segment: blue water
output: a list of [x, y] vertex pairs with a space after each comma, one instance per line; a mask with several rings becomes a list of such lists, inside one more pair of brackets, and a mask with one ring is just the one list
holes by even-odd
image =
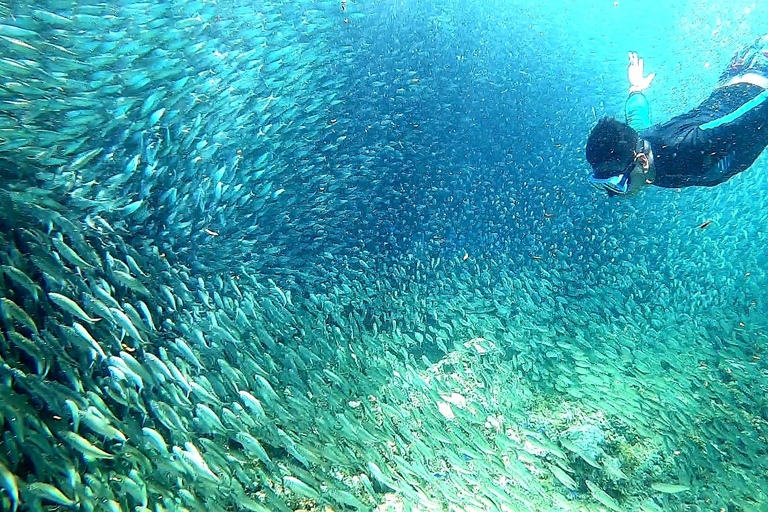
[[[648, 189], [635, 198], [607, 198], [589, 185], [584, 149], [589, 129], [603, 116], [622, 117], [627, 93], [627, 53], [637, 51], [656, 78], [647, 93], [655, 123], [693, 108], [707, 97], [736, 49], [768, 31], [768, 4], [752, 2], [560, 1], [217, 2], [67, 3], [45, 0], [33, 6], [1, 1], [0, 176], [2, 367], [0, 509], [100, 508], [175, 510], [292, 510], [312, 504], [371, 509], [391, 500], [418, 509], [458, 506], [483, 510], [515, 509], [562, 510], [606, 502], [594, 485], [627, 509], [758, 510], [766, 506], [766, 340], [765, 157], [718, 188]], [[97, 431], [86, 411], [105, 416], [127, 439]], [[74, 433], [108, 454], [86, 454]], [[243, 399], [242, 390], [262, 401], [264, 411]], [[579, 443], [592, 443], [586, 458]]]

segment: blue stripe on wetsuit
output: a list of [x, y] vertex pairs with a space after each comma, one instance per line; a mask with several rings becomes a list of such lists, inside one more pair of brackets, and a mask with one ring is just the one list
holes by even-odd
[[731, 123], [755, 108], [756, 108], [763, 104], [768, 98], [768, 90], [766, 90], [733, 112], [725, 116], [701, 125], [698, 129], [705, 130], [713, 129], [726, 124]]

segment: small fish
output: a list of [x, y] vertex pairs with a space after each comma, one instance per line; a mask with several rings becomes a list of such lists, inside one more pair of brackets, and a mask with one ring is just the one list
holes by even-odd
[[42, 351], [39, 344], [23, 335], [10, 329], [6, 334], [9, 341], [17, 348], [29, 355], [35, 362], [38, 375], [45, 376], [50, 370], [51, 361], [47, 354]]
[[5, 318], [15, 320], [26, 327], [35, 334], [39, 334], [38, 328], [30, 316], [10, 299], [3, 297], [0, 301], [0, 310]]
[[121, 310], [113, 308], [110, 308], [110, 311], [117, 322], [129, 335], [144, 345], [145, 342], [141, 336], [137, 329], [133, 324], [128, 316]]
[[283, 485], [299, 496], [313, 500], [320, 500], [321, 496], [319, 492], [304, 482], [292, 476], [283, 476]]
[[150, 126], [153, 126], [157, 124], [163, 116], [165, 112], [165, 108], [160, 108], [151, 115], [149, 121]]
[[93, 229], [100, 228], [111, 233], [115, 233], [115, 231], [112, 227], [106, 220], [99, 216], [94, 214], [89, 214], [85, 220], [86, 224]]
[[116, 211], [126, 215], [124, 216], [129, 216], [134, 213], [144, 204], [144, 200], [142, 199], [130, 203], [120, 208], [118, 208], [114, 211]]
[[379, 467], [373, 462], [368, 462], [367, 466], [371, 476], [381, 484], [385, 485], [393, 489], [397, 489], [394, 484], [390, 478], [386, 477]]
[[189, 381], [189, 380], [179, 369], [173, 362], [166, 359], [162, 362], [165, 362], [167, 366], [173, 377], [173, 380], [179, 384], [188, 397], [192, 390], [192, 386]]
[[595, 500], [599, 502], [609, 509], [615, 512], [621, 512], [622, 510], [617, 501], [599, 487], [591, 481], [587, 480], [585, 482]]
[[366, 505], [355, 496], [349, 492], [343, 490], [329, 489], [328, 492], [329, 496], [334, 500], [340, 503], [345, 505], [350, 508], [358, 510], [364, 510], [367, 508]]
[[163, 295], [166, 299], [170, 306], [171, 310], [176, 310], [177, 308], [176, 300], [171, 288], [166, 285], [160, 285], [160, 289]]
[[251, 394], [246, 391], [240, 390], [239, 394], [244, 404], [252, 413], [256, 415], [258, 419], [265, 418], [265, 412], [259, 400]]
[[188, 432], [181, 418], [172, 407], [165, 403], [161, 402], [151, 402], [150, 404], [154, 413], [155, 413], [158, 419], [171, 431], [178, 430], [185, 433]]
[[30, 30], [14, 26], [4, 24], [0, 24], [0, 34], [1, 34], [13, 37], [17, 37], [32, 38], [39, 39], [40, 37], [38, 33]]
[[197, 449], [191, 442], [185, 442], [185, 446], [186, 450], [183, 450], [178, 447], [174, 447], [173, 450], [174, 454], [181, 456], [181, 458], [191, 464], [192, 469], [202, 476], [204, 476], [216, 482], [220, 481], [220, 478], [214, 474]]
[[125, 174], [132, 175], [136, 171], [141, 160], [141, 155], [137, 154], [130, 160], [126, 166], [125, 170]]
[[36, 283], [22, 271], [15, 267], [7, 265], [2, 265], [0, 268], [7, 277], [26, 290], [32, 295], [35, 300], [38, 300], [41, 290], [40, 286]]
[[63, 295], [53, 292], [49, 292], [47, 295], [55, 304], [72, 315], [84, 321], [92, 324], [99, 320], [99, 318], [90, 318], [80, 306], [71, 299]]
[[139, 300], [139, 309], [144, 317], [151, 330], [155, 331], [157, 330], [154, 324], [152, 316], [148, 306], [145, 302]]
[[152, 370], [156, 377], [160, 377], [161, 382], [167, 380], [173, 382], [174, 378], [169, 368], [162, 360], [153, 354], [145, 351], [144, 356], [147, 366]]
[[157, 451], [164, 454], [168, 454], [168, 448], [166, 443], [164, 439], [161, 434], [154, 430], [148, 427], [143, 427], [142, 430], [151, 447]]
[[106, 286], [103, 288], [100, 286], [95, 286], [93, 290], [96, 296], [97, 296], [108, 305], [112, 308], [120, 309], [120, 304], [111, 295], [109, 291], [110, 288]]
[[199, 361], [190, 347], [186, 343], [182, 338], [175, 338], [175, 344], [177, 349], [180, 353], [185, 358], [199, 369], [203, 368], [202, 364]]
[[7, 467], [0, 461], [0, 484], [11, 500], [12, 512], [16, 512], [19, 505], [19, 492], [18, 481], [15, 475], [9, 471]]
[[260, 389], [262, 398], [263, 398], [269, 403], [276, 403], [279, 399], [279, 397], [274, 390], [268, 381], [262, 376], [257, 374], [258, 375], [254, 375], [254, 379]]
[[80, 418], [80, 411], [78, 406], [72, 399], [68, 399], [64, 401], [69, 411], [72, 418], [73, 429], [75, 433], [79, 430]]
[[560, 483], [570, 490], [578, 490], [578, 485], [570, 476], [557, 466], [553, 464], [547, 464], [548, 468]]
[[122, 358], [114, 356], [110, 356], [108, 359], [108, 368], [111, 373], [121, 380], [126, 380], [132, 383], [140, 390], [142, 390], [144, 386], [144, 380], [141, 375], [128, 366]]
[[97, 156], [103, 152], [103, 148], [96, 148], [85, 153], [81, 155], [72, 162], [69, 167], [69, 171], [76, 171], [80, 169], [86, 165]]
[[82, 412], [81, 422], [94, 432], [102, 436], [107, 439], [118, 441], [123, 443], [127, 441], [127, 437], [119, 430], [110, 424], [108, 420], [100, 415], [95, 407], [89, 407], [87, 410]]
[[77, 505], [76, 501], [70, 499], [57, 488], [47, 483], [34, 482], [27, 484], [25, 491], [30, 494], [37, 500], [45, 500], [66, 507], [73, 507]]
[[149, 291], [143, 283], [135, 277], [125, 272], [118, 270], [114, 270], [112, 273], [117, 281], [129, 288], [146, 296], [150, 296], [151, 295]]
[[106, 452], [95, 446], [86, 439], [73, 432], [64, 432], [63, 436], [76, 450], [82, 454], [86, 461], [92, 461], [100, 459], [113, 459], [114, 455]]
[[675, 494], [686, 491], [690, 490], [690, 487], [682, 485], [677, 484], [659, 483], [652, 483], [651, 486], [652, 489], [662, 493], [671, 494]]
[[238, 432], [235, 436], [235, 440], [241, 444], [249, 455], [255, 455], [260, 461], [266, 465], [270, 465], [273, 463], [259, 441], [248, 433], [244, 432]]
[[76, 332], [84, 339], [89, 342], [91, 346], [99, 355], [102, 359], [106, 359], [107, 356], [100, 344], [92, 337], [85, 327], [80, 324], [76, 322], [73, 322], [73, 327]]
[[698, 226], [698, 228], [702, 229], [705, 228], [710, 225], [711, 221], [712, 220], [707, 220]]
[[[33, 9], [32, 13], [35, 18], [46, 23], [54, 25], [59, 25], [63, 26], [71, 24], [72, 20], [70, 19], [55, 13], [39, 9]], [[35, 32], [27, 31], [31, 33], [31, 36], [37, 36]]]
[[51, 240], [54, 246], [62, 257], [70, 263], [77, 267], [92, 269], [94, 267], [77, 254], [72, 248], [59, 238], [53, 237]]
[[198, 403], [195, 409], [196, 415], [211, 431], [225, 432], [226, 429], [216, 413], [214, 411], [204, 404]]

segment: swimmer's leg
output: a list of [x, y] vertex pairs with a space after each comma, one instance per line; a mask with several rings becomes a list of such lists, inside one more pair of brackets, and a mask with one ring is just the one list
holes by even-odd
[[740, 75], [750, 72], [755, 73], [768, 78], [768, 34], [757, 38], [751, 43], [737, 50], [726, 68], [721, 74], [718, 82], [718, 86], [724, 85], [734, 77]]

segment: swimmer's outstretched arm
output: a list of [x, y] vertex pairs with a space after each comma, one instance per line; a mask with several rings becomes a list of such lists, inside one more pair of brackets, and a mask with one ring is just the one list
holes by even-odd
[[655, 72], [644, 77], [644, 64], [643, 59], [638, 58], [637, 53], [629, 52], [629, 57], [628, 76], [630, 84], [629, 95], [625, 105], [625, 109], [626, 123], [639, 132], [651, 125], [649, 102], [642, 92], [649, 87], [655, 76]]

